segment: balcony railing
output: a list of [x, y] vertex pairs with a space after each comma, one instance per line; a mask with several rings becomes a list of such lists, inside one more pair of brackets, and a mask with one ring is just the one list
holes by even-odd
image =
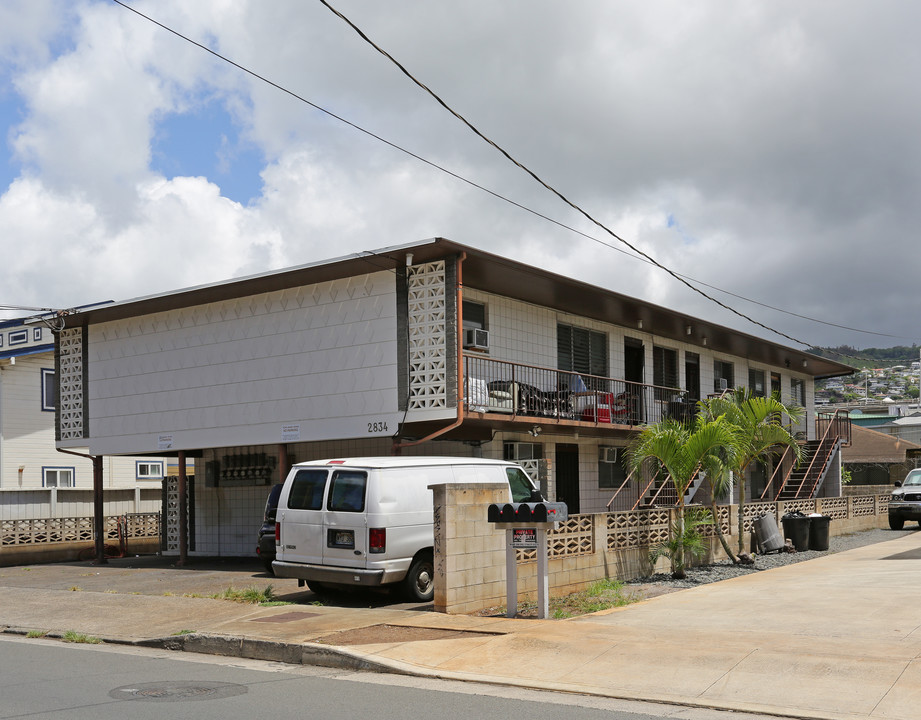
[[683, 420], [689, 419], [695, 408], [682, 390], [643, 384], [629, 381], [464, 355], [464, 408], [469, 412], [505, 414], [514, 417], [535, 417], [608, 424], [639, 425], [654, 423], [667, 417]]

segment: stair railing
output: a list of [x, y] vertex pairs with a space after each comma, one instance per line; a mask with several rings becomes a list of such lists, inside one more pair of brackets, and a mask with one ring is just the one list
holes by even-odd
[[[791, 446], [785, 446], [783, 454], [777, 463], [769, 480], [761, 494], [760, 499], [764, 500], [778, 475], [783, 469], [785, 460], [793, 453]], [[774, 501], [776, 502], [780, 492], [785, 484], [793, 468], [792, 462], [790, 466], [779, 486], [777, 493], [774, 497]]]
[[636, 510], [650, 488], [659, 476], [660, 470], [661, 469], [657, 469], [655, 473], [652, 477], [647, 484], [638, 495], [637, 499], [633, 506], [631, 507], [631, 511]]
[[631, 470], [631, 472], [627, 475], [625, 479], [617, 489], [612, 497], [608, 502], [606, 506], [607, 511], [610, 512], [613, 504], [620, 493], [629, 482], [632, 478], [635, 471]]
[[[821, 466], [823, 469], [831, 452], [831, 447], [837, 442], [838, 436], [836, 432], [833, 436], [835, 441], [829, 441], [832, 436], [832, 429], [837, 427], [834, 422], [828, 422], [822, 437], [815, 451], [803, 477], [797, 489], [795, 497], [800, 499], [803, 487], [808, 479], [813, 477], [813, 469], [819, 456], [823, 456]], [[816, 476], [810, 491], [809, 497], [811, 497], [817, 486], [820, 477]]]

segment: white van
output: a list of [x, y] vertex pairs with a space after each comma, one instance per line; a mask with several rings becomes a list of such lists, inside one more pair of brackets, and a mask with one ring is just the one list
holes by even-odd
[[276, 556], [272, 566], [277, 577], [295, 578], [316, 592], [328, 584], [374, 586], [402, 583], [405, 594], [414, 601], [427, 602], [433, 598], [433, 543], [433, 495], [429, 485], [449, 483], [503, 483], [509, 486], [509, 499], [518, 503], [531, 500], [534, 486], [521, 467], [511, 462], [471, 458], [441, 457], [400, 457], [396, 456], [322, 460], [295, 464], [284, 481], [276, 516]]

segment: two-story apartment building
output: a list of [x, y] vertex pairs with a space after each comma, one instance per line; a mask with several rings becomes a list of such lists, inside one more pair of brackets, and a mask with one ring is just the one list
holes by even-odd
[[[727, 388], [746, 386], [763, 395], [774, 391], [806, 408], [802, 437], [816, 437], [813, 380], [852, 372], [848, 366], [441, 238], [86, 310], [69, 317], [58, 337], [59, 447], [87, 446], [93, 455], [160, 454], [179, 451], [196, 459], [190, 517], [195, 554], [250, 555], [268, 485], [282, 478], [291, 462], [328, 457], [405, 453], [516, 458], [541, 474], [546, 493], [568, 503], [571, 513], [628, 508], [644, 501], [648, 486], [624, 474], [622, 450], [643, 424], [668, 416], [689, 417], [696, 400]], [[757, 495], [768, 480], [754, 478], [749, 487]]]

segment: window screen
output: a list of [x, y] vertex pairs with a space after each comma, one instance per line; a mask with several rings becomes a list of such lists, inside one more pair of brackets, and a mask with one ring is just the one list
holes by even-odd
[[715, 359], [714, 364], [714, 392], [720, 392], [727, 389], [731, 389], [735, 387], [734, 376], [734, 368], [732, 363]]

